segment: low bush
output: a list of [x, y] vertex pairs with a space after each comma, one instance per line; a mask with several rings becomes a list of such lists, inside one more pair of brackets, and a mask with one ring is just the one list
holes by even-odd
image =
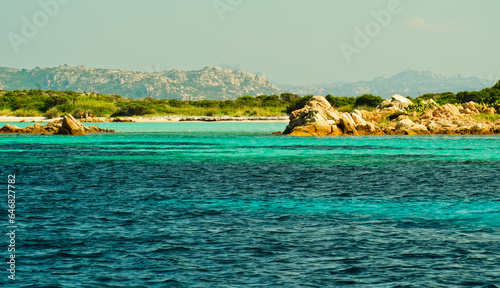
[[56, 107], [53, 107], [46, 111], [45, 116], [46, 117], [50, 119], [56, 118], [62, 115], [61, 111]]

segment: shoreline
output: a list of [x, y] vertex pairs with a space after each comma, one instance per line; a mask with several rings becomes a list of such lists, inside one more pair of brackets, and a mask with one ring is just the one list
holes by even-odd
[[[262, 116], [258, 117], [223, 117], [201, 116], [157, 116], [155, 117], [132, 117], [112, 118], [96, 117], [98, 118], [87, 119], [83, 121], [77, 120], [82, 123], [108, 123], [112, 122], [117, 123], [117, 122], [140, 123], [158, 123], [181, 122], [216, 122], [239, 123], [255, 123], [278, 122], [288, 123], [289, 119], [288, 116], [276, 116], [266, 117]], [[6, 116], [0, 116], [0, 122], [5, 123], [48, 123], [63, 119], [60, 117], [51, 119], [44, 117], [28, 117]]]

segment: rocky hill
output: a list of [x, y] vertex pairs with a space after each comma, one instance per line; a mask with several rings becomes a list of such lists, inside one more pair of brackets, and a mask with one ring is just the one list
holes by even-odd
[[67, 65], [62, 65], [57, 67], [26, 69], [0, 68], [0, 89], [7, 90], [15, 90], [34, 89], [88, 92], [95, 92], [105, 94], [117, 94], [125, 97], [136, 98], [152, 97], [158, 99], [199, 100], [201, 99], [218, 100], [235, 99], [240, 96], [247, 95], [257, 96], [265, 94], [269, 95], [279, 93], [279, 89], [268, 81], [264, 77], [243, 71], [224, 69], [217, 67], [209, 67], [196, 71], [186, 71], [176, 70], [156, 72], [152, 73], [133, 71], [89, 68], [85, 66], [72, 67]]
[[340, 82], [328, 85], [317, 85], [299, 86], [285, 85], [275, 86], [263, 76], [253, 74], [245, 71], [215, 67], [206, 67], [202, 70], [190, 71], [173, 70], [148, 73], [135, 71], [89, 68], [85, 66], [72, 67], [67, 65], [62, 65], [57, 67], [26, 69], [0, 68], [0, 89], [7, 90], [16, 90], [33, 89], [87, 92], [95, 92], [105, 94], [117, 94], [125, 97], [136, 98], [152, 97], [158, 99], [199, 100], [203, 99], [214, 100], [230, 100], [245, 95], [253, 96], [279, 94], [283, 92], [288, 92], [305, 95], [358, 96], [364, 94], [373, 94], [388, 98], [394, 94], [415, 97], [428, 93], [471, 91], [477, 91], [492, 85], [491, 81], [474, 77], [465, 78], [459, 75], [448, 77], [424, 71], [417, 71], [409, 69], [393, 76], [384, 76], [378, 77], [371, 81], [362, 81], [351, 83]]
[[400, 73], [392, 76], [384, 76], [378, 77], [371, 81], [362, 81], [351, 83], [339, 83], [328, 85], [319, 85], [297, 86], [284, 85], [278, 86], [281, 90], [302, 95], [325, 95], [330, 94], [334, 96], [359, 96], [365, 94], [370, 94], [382, 96], [384, 98], [389, 98], [394, 94], [400, 94], [406, 96], [417, 97], [427, 93], [453, 92], [454, 93], [462, 91], [478, 91], [494, 84], [490, 81], [475, 77], [470, 77], [466, 78], [459, 75], [448, 77], [430, 72], [426, 71], [417, 71], [408, 69]]

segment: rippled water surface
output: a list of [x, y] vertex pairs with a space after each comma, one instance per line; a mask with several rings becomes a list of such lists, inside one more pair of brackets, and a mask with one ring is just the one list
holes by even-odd
[[[79, 137], [27, 135], [0, 135], [0, 154], [4, 184], [8, 174], [16, 174], [17, 266], [15, 283], [8, 279], [7, 264], [3, 264], [0, 287], [449, 287], [500, 287], [500, 136], [368, 137], [296, 138], [268, 135], [284, 129], [285, 123], [103, 123], [99, 127], [115, 129], [124, 133], [91, 135]], [[0, 245], [6, 263], [8, 236], [3, 236]], [[7, 206], [4, 210], [3, 230], [7, 232]]]

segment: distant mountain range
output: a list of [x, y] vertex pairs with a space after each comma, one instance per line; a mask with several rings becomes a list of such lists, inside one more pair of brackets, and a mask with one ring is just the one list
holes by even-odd
[[378, 95], [384, 98], [389, 98], [394, 94], [400, 94], [406, 96], [416, 97], [427, 93], [431, 93], [469, 91], [476, 91], [495, 85], [491, 81], [475, 77], [463, 77], [459, 75], [448, 77], [430, 72], [407, 69], [407, 70], [393, 76], [384, 76], [378, 77], [371, 81], [362, 81], [351, 83], [340, 83], [321, 85], [308, 85], [304, 86], [282, 85], [277, 86], [283, 91], [303, 95], [325, 95], [330, 94], [334, 96], [357, 96], [365, 94], [369, 94]]
[[264, 94], [269, 95], [281, 93], [279, 89], [268, 81], [264, 77], [243, 71], [227, 69], [216, 67], [209, 67], [196, 71], [187, 71], [175, 70], [149, 73], [134, 71], [90, 68], [83, 66], [72, 67], [67, 65], [56, 66], [58, 67], [26, 69], [0, 68], [0, 89], [7, 90], [15, 90], [34, 89], [88, 92], [95, 92], [105, 94], [117, 94], [125, 97], [136, 98], [152, 97], [158, 99], [199, 100], [202, 99], [217, 100], [233, 99], [245, 95], [259, 96]]
[[361, 81], [353, 83], [338, 82], [334, 84], [301, 86], [285, 85], [275, 86], [263, 76], [253, 74], [245, 71], [215, 67], [206, 67], [202, 70], [190, 71], [174, 70], [148, 73], [136, 71], [105, 69], [90, 68], [83, 66], [72, 67], [67, 65], [61, 65], [56, 67], [28, 69], [0, 68], [0, 89], [7, 90], [15, 90], [34, 89], [87, 92], [95, 92], [105, 94], [117, 94], [125, 97], [136, 98], [152, 97], [158, 99], [199, 100], [203, 99], [214, 100], [230, 100], [245, 95], [253, 96], [279, 94], [283, 92], [288, 92], [304, 95], [358, 96], [364, 94], [373, 94], [388, 98], [395, 93], [415, 97], [426, 93], [472, 91], [479, 90], [494, 85], [489, 81], [481, 78], [471, 77], [466, 78], [459, 75], [447, 77], [429, 72], [417, 71], [409, 69], [393, 76], [384, 76], [378, 77], [371, 81]]

